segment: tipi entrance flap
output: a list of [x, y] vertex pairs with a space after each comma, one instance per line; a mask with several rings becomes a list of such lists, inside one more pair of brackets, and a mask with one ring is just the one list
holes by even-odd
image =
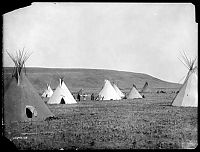
[[63, 97], [62, 96], [60, 103], [61, 104], [65, 104], [65, 101]]
[[28, 118], [38, 117], [37, 116], [37, 111], [35, 107], [28, 105], [25, 107], [25, 113]]

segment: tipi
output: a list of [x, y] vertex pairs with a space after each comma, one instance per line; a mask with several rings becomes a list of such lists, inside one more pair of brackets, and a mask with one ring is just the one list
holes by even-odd
[[83, 89], [81, 89], [77, 92], [81, 95], [83, 94]]
[[59, 84], [53, 94], [50, 98], [47, 103], [50, 104], [70, 104], [77, 103], [76, 101], [69, 90], [65, 84], [64, 80], [63, 82], [63, 77], [61, 78], [60, 76], [59, 83]]
[[51, 85], [47, 84], [47, 89], [43, 92], [42, 97], [51, 97], [53, 93], [53, 91], [50, 86]]
[[144, 93], [148, 92], [152, 92], [151, 91], [148, 85], [148, 83], [147, 81], [140, 92]]
[[114, 82], [113, 85], [113, 87], [118, 94], [121, 98], [124, 98], [125, 96], [122, 92], [117, 86]]
[[141, 98], [142, 98], [142, 97], [137, 90], [135, 85], [133, 83], [133, 86], [129, 93], [127, 97], [127, 99]]
[[197, 89], [198, 87], [197, 69], [197, 65], [194, 65], [197, 58], [196, 58], [193, 60], [189, 60], [185, 54], [184, 53], [185, 57], [183, 55], [183, 58], [185, 62], [184, 64], [189, 70], [186, 77], [184, 82], [180, 89], [178, 94], [176, 96], [172, 102], [172, 105], [175, 106], [193, 107], [198, 107], [198, 93]]
[[105, 83], [103, 88], [102, 89], [99, 93], [99, 95], [102, 99], [103, 100], [120, 100], [121, 98], [115, 90], [111, 84], [109, 80], [104, 80]]
[[23, 70], [25, 66], [25, 63], [29, 56], [27, 56], [26, 51], [24, 54], [24, 49], [23, 51], [19, 51], [15, 57], [8, 53], [8, 54], [11, 58], [15, 64], [14, 73], [12, 74], [12, 78], [8, 85], [8, 87], [5, 91], [4, 98], [4, 110], [4, 122], [7, 124], [17, 121], [19, 122], [32, 121], [38, 121], [43, 120], [49, 117], [53, 117], [54, 116], [51, 112], [47, 106], [42, 100], [30, 82], [27, 78], [26, 75]]

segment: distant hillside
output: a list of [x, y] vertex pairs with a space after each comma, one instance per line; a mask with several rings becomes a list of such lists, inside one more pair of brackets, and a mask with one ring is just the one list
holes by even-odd
[[[95, 69], [71, 69], [51, 68], [26, 68], [26, 70], [27, 76], [33, 85], [38, 91], [40, 94], [44, 88], [45, 89], [47, 83], [51, 82], [51, 86], [54, 90], [57, 86], [59, 81], [57, 73], [64, 76], [64, 80], [67, 86], [72, 92], [76, 92], [80, 90], [81, 88], [85, 90], [87, 92], [96, 92], [100, 91], [100, 90], [104, 84], [104, 80], [107, 79], [113, 82], [113, 81], [117, 83], [119, 88], [123, 90], [125, 92], [129, 91], [132, 86], [132, 84], [135, 84], [138, 89], [141, 89], [146, 81], [149, 83], [149, 87], [150, 87], [155, 90], [155, 89], [162, 88], [171, 88], [178, 89], [180, 86], [180, 84], [172, 83], [161, 80], [146, 74], [129, 72], [111, 70]], [[5, 68], [4, 69], [4, 82], [6, 85], [8, 81], [11, 77], [10, 75], [12, 72], [13, 68], [7, 67]]]

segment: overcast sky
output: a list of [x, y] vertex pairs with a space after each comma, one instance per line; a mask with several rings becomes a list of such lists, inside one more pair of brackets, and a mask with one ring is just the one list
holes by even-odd
[[[181, 56], [180, 52], [185, 51], [188, 56], [192, 58], [197, 55], [197, 25], [195, 21], [195, 8], [193, 4], [180, 3], [166, 4], [161, 3], [159, 4], [154, 3], [150, 4], [134, 3], [46, 3], [34, 3], [30, 6], [23, 8], [4, 14], [3, 19], [3, 53], [6, 50], [11, 53], [24, 48], [28, 51], [33, 53], [26, 63], [26, 67], [50, 67], [73, 68], [83, 68], [108, 69], [141, 73], [145, 73], [166, 81], [177, 82], [187, 73], [187, 68], [176, 58]], [[13, 62], [5, 52], [3, 57], [3, 66], [14, 66]]]

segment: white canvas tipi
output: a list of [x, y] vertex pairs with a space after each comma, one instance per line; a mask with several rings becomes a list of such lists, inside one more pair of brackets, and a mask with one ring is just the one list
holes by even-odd
[[137, 90], [135, 85], [133, 83], [133, 86], [129, 93], [127, 97], [127, 99], [141, 98], [142, 98], [142, 97]]
[[117, 86], [114, 82], [113, 87], [118, 94], [121, 98], [124, 98], [125, 96], [122, 92]]
[[50, 98], [47, 103], [50, 104], [70, 104], [77, 103], [76, 101], [67, 87], [64, 82], [62, 78], [59, 79], [59, 84], [58, 86], [51, 97]]
[[197, 81], [198, 81], [197, 74], [197, 66], [194, 65], [196, 60], [197, 59], [191, 60], [189, 60], [186, 55], [185, 55], [184, 59], [186, 67], [189, 69], [188, 73], [183, 84], [180, 89], [178, 94], [176, 96], [172, 102], [172, 105], [175, 106], [193, 107], [198, 107], [198, 89], [197, 91], [198, 86]]
[[105, 82], [104, 86], [100, 92], [99, 95], [102, 99], [103, 100], [120, 100], [121, 98], [115, 90], [111, 84], [109, 80], [105, 80]]
[[50, 86], [51, 85], [47, 84], [47, 88], [42, 95], [42, 97], [51, 97], [53, 93], [53, 91]]

